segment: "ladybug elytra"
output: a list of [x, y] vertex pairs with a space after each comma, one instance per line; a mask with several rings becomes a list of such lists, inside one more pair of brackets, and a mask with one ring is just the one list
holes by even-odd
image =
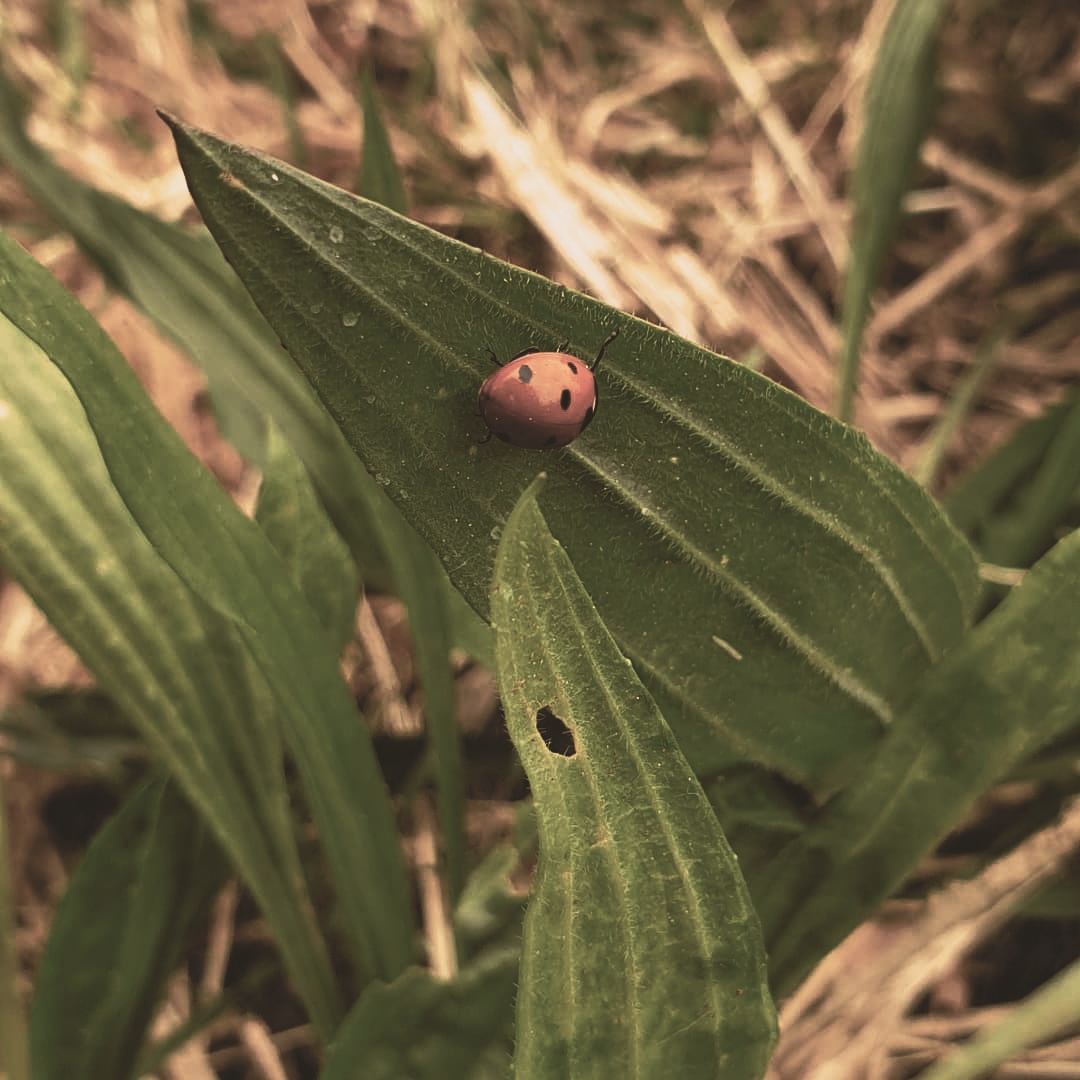
[[584, 431], [595, 415], [597, 398], [594, 374], [608, 345], [619, 335], [616, 329], [602, 343], [591, 366], [563, 350], [568, 346], [562, 345], [557, 352], [541, 352], [534, 348], [524, 350], [487, 379], [479, 391], [479, 411], [492, 435], [513, 446], [533, 450], [553, 449], [566, 446]]

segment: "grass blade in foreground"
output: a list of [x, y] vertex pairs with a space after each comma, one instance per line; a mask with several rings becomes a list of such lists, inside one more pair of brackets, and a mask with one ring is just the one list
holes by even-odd
[[745, 759], [766, 764], [826, 795], [846, 782], [845, 767], [871, 749], [928, 667], [963, 636], [978, 588], [972, 554], [925, 493], [856, 434], [769, 381], [671, 334], [493, 258], [270, 159], [170, 119], [190, 188], [218, 243], [367, 468], [437, 553], [455, 584], [484, 616], [497, 537], [539, 463], [534, 455], [496, 442], [481, 446], [477, 391], [491, 369], [486, 347], [505, 358], [529, 344], [550, 348], [563, 341], [588, 358], [612, 329], [622, 333], [603, 361], [598, 418], [579, 440], [542, 461], [551, 481], [541, 497], [546, 520], [569, 554], [606, 624], [675, 728], [684, 752], [702, 774]]
[[856, 212], [851, 255], [845, 282], [840, 369], [841, 377], [837, 413], [841, 419], [850, 421], [857, 382], [860, 347], [871, 296], [884, 258], [900, 217], [901, 203], [931, 117], [934, 93], [935, 53], [939, 24], [948, 7], [947, 0], [905, 0], [896, 4], [882, 39], [867, 90], [864, 122], [853, 183]]
[[[765, 1073], [777, 1026], [768, 990], [761, 931], [740, 871], [712, 810], [664, 720], [603, 625], [560, 545], [553, 539], [537, 505], [535, 483], [511, 513], [498, 550], [492, 605], [499, 683], [510, 731], [528, 774], [536, 802], [540, 833], [540, 861], [525, 924], [517, 1016], [516, 1076], [521, 1080], [594, 1077], [750, 1080]], [[563, 746], [549, 749], [553, 729], [565, 729]]]

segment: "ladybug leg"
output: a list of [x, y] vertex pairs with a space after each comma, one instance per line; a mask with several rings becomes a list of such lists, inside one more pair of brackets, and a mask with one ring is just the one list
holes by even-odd
[[566, 353], [569, 348], [570, 343], [569, 340], [564, 341], [558, 346], [556, 351], [559, 353]]
[[620, 332], [617, 328], [607, 337], [601, 345], [594, 361], [589, 370], [595, 371], [602, 359], [608, 345], [618, 337]]
[[489, 346], [486, 351], [492, 363], [493, 363], [497, 366], [502, 366], [498, 358], [496, 353]]
[[516, 360], [526, 355], [537, 353], [541, 351], [536, 347], [528, 347], [515, 355], [511, 360]]

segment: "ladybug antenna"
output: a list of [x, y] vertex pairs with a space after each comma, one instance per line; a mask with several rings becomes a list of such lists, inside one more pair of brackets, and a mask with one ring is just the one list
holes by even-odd
[[601, 361], [608, 345], [618, 337], [620, 332], [619, 329], [615, 329], [604, 341], [599, 348], [598, 352], [594, 361], [590, 368], [591, 371], [595, 372]]

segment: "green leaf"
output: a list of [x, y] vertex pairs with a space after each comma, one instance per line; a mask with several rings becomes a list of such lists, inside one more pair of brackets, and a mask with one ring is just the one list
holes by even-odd
[[900, 217], [901, 203], [932, 116], [935, 96], [936, 48], [938, 30], [949, 0], [903, 0], [895, 6], [885, 29], [867, 88], [863, 126], [853, 180], [855, 214], [850, 261], [846, 272], [842, 327], [841, 377], [837, 413], [843, 420], [851, 419], [858, 372], [859, 351], [873, 288]]
[[345, 1021], [329, 1050], [319, 1080], [466, 1080], [481, 1055], [494, 1043], [502, 1039], [512, 1015], [511, 1007], [518, 966], [517, 948], [501, 948], [485, 952], [451, 981], [440, 982], [418, 968], [408, 971], [392, 984], [372, 983]]
[[[110, 481], [97, 444], [73, 389], [43, 352], [5, 318], [0, 318], [0, 403], [0, 561], [31, 597], [181, 784], [252, 889], [274, 929], [288, 967], [317, 1027], [328, 1036], [343, 1012], [325, 946], [316, 929], [295, 846], [273, 712], [264, 709], [266, 686], [253, 678], [253, 665], [235, 633], [179, 581], [134, 523]], [[40, 268], [0, 234], [0, 311], [15, 290], [26, 289], [35, 296], [33, 318], [54, 325], [73, 300]], [[72, 330], [71, 345], [93, 356], [101, 331], [78, 309], [90, 328]]]
[[946, 499], [945, 506], [953, 520], [971, 539], [987, 561], [1004, 566], [1027, 566], [1046, 549], [1066, 510], [1075, 502], [1080, 476], [1080, 392], [1073, 392], [1062, 402], [1022, 427], [978, 468], [967, 475]]
[[603, 361], [598, 418], [576, 444], [546, 456], [545, 512], [607, 623], [674, 727], [695, 769], [703, 773], [743, 759], [764, 762], [826, 795], [842, 781], [845, 768], [873, 745], [928, 666], [963, 636], [978, 588], [972, 555], [925, 494], [856, 434], [765, 379], [667, 333], [489, 257], [269, 159], [171, 121], [190, 187], [214, 236], [365, 465], [438, 554], [455, 584], [483, 616], [498, 534], [539, 463], [532, 454], [494, 443], [481, 446], [475, 394], [490, 369], [487, 346], [505, 358], [529, 343], [548, 348], [564, 340], [589, 357], [612, 328], [622, 333]]
[[12, 865], [7, 824], [7, 806], [2, 775], [0, 778], [0, 1073], [8, 1080], [30, 1080], [30, 1066], [28, 1037], [23, 1006], [17, 983], [20, 966], [19, 951], [16, 944], [14, 891], [11, 874]]
[[359, 191], [367, 198], [379, 203], [400, 214], [406, 214], [406, 199], [401, 177], [383, 118], [369, 62], [364, 67], [361, 85], [361, 99], [363, 110], [363, 141]]
[[0, 154], [9, 160], [25, 185], [76, 238], [109, 278], [207, 373], [217, 417], [226, 436], [249, 458], [263, 465], [266, 417], [270, 417], [303, 460], [334, 523], [350, 545], [369, 584], [397, 588], [408, 608], [430, 729], [439, 788], [439, 805], [451, 892], [457, 895], [464, 877], [463, 783], [456, 722], [456, 698], [448, 655], [453, 644], [492, 665], [490, 633], [449, 582], [439, 562], [358, 461], [306, 381], [300, 375], [207, 234], [190, 235], [80, 182], [55, 164], [25, 136], [8, 84], [0, 75]]
[[1019, 1052], [1046, 1043], [1075, 1025], [1080, 1018], [1080, 962], [1073, 962], [1070, 966], [1005, 1014], [998, 1022], [979, 1031], [970, 1042], [958, 1048], [922, 1074], [922, 1080], [972, 1080], [991, 1075], [997, 1067]]
[[776, 1021], [767, 986], [761, 931], [736, 860], [703, 793], [666, 724], [604, 626], [565, 554], [548, 530], [536, 502], [536, 484], [512, 512], [499, 547], [492, 598], [499, 682], [510, 732], [529, 777], [539, 821], [540, 860], [525, 923], [517, 1014], [516, 1076], [524, 1080], [558, 1077], [700, 1077], [748, 1080], [764, 1075], [776, 1033]]
[[776, 992], [789, 993], [806, 972], [900, 884], [915, 865], [994, 782], [1020, 761], [1076, 724], [1080, 710], [1080, 608], [1076, 601], [1080, 573], [1080, 534], [1077, 530], [1037, 563], [1019, 587], [923, 680], [916, 697], [852, 785], [820, 814], [812, 827], [776, 854], [769, 871], [754, 880], [754, 895], [765, 930]]
[[358, 964], [377, 974], [403, 971], [411, 957], [413, 931], [407, 886], [393, 815], [368, 736], [339, 670], [336, 653], [309, 605], [290, 583], [281, 561], [257, 525], [242, 514], [159, 415], [132, 372], [88, 314], [46, 273], [8, 240], [0, 246], [0, 306], [67, 376], [80, 398], [118, 491], [154, 546], [199, 598], [228, 621], [249, 651], [277, 700], [284, 733], [300, 773], [336, 884], [344, 924]]
[[268, 450], [255, 515], [256, 520], [284, 563], [295, 586], [306, 598], [328, 634], [333, 648], [339, 652], [352, 637], [355, 629], [359, 587], [356, 570], [348, 549], [330, 522], [317, 498], [302, 463], [272, 425], [268, 433]]
[[71, 879], [58, 908], [37, 975], [31, 1017], [31, 1055], [35, 1080], [69, 1080], [73, 1077], [93, 1077], [97, 1080], [128, 1080], [167, 982], [181, 961], [189, 936], [203, 919], [230, 872], [229, 864], [207, 829], [169, 780], [159, 775], [142, 786], [96, 837]]

